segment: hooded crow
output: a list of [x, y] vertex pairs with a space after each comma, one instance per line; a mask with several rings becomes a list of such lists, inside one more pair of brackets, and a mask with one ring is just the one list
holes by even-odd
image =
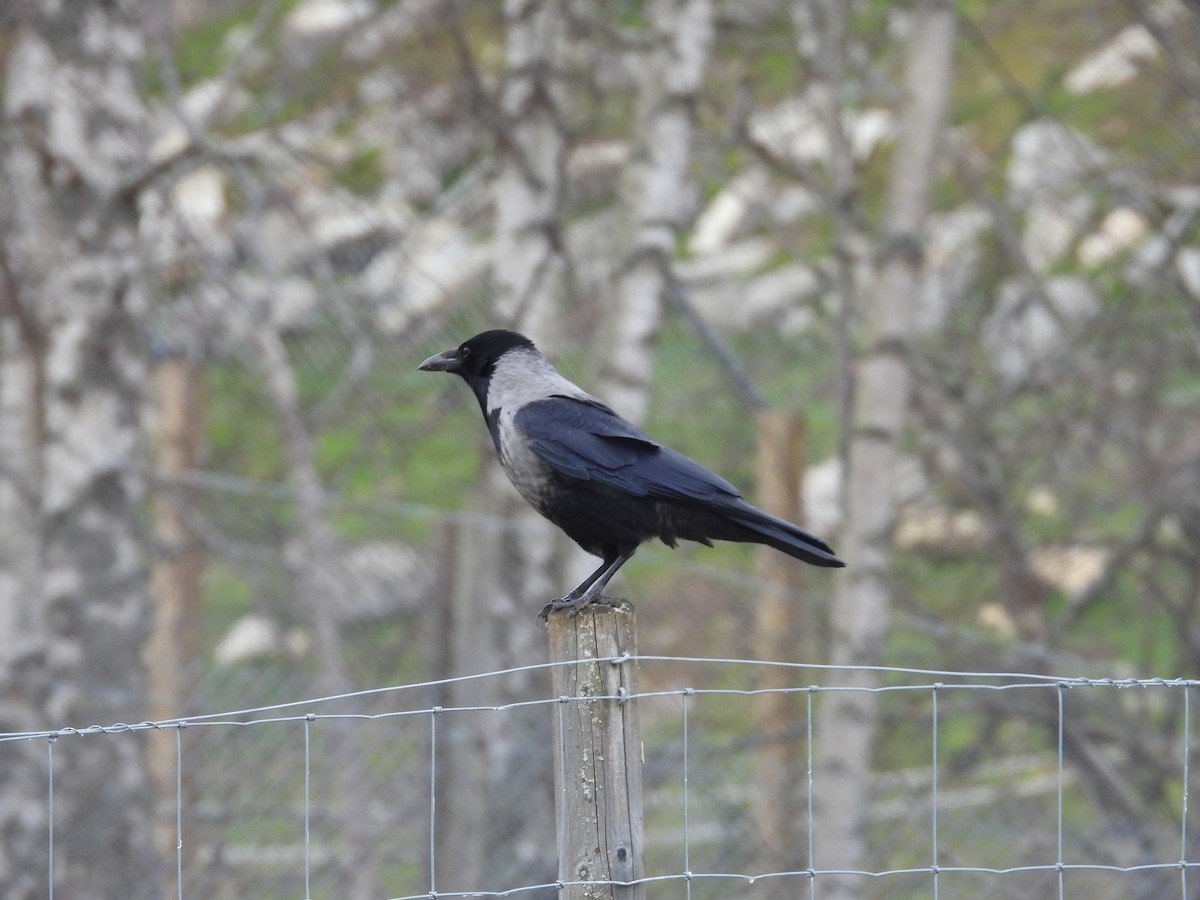
[[573, 613], [597, 600], [607, 583], [643, 542], [656, 537], [673, 548], [680, 538], [712, 546], [712, 540], [762, 543], [818, 567], [840, 567], [844, 565], [825, 541], [787, 521], [765, 513], [746, 502], [731, 484], [686, 456], [659, 443], [561, 375], [526, 336], [510, 331], [491, 329], [422, 362], [419, 370], [453, 372], [464, 379], [479, 401], [502, 467], [517, 490], [539, 513], [559, 527], [586, 552], [602, 559], [600, 566], [564, 597], [551, 601], [543, 612], [565, 608]]

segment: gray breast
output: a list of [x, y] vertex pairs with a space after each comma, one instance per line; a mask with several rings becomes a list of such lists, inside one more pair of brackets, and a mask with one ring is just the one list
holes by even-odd
[[502, 467], [513, 485], [530, 504], [540, 511], [548, 499], [552, 469], [529, 448], [528, 444], [519, 433], [514, 422], [514, 413], [508, 409], [500, 413], [497, 425], [500, 438], [499, 456]]
[[555, 396], [563, 396], [596, 402], [590, 395], [561, 375], [541, 354], [534, 350], [516, 350], [505, 354], [498, 362], [490, 380], [487, 397], [488, 417], [496, 422], [500, 462], [513, 485], [532, 506], [544, 513], [554, 483], [553, 470], [532, 451], [516, 426], [514, 420], [516, 413], [527, 404]]

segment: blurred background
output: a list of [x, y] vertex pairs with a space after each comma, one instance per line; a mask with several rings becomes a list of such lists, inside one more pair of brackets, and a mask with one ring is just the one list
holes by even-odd
[[[524, 506], [499, 473], [474, 399], [458, 379], [416, 373], [420, 360], [491, 326], [523, 330], [572, 378], [660, 438], [732, 480], [755, 502], [827, 536], [851, 567], [835, 576], [745, 546], [644, 548], [613, 585], [638, 606], [642, 654], [1109, 677], [1200, 675], [1200, 5], [1192, 0], [504, 0], [15, 0], [0, 15], [0, 733], [180, 717], [528, 665], [546, 659], [536, 612], [594, 565]], [[1121, 866], [1177, 860], [1191, 719], [1186, 691], [1074, 697], [1063, 737], [1052, 695], [956, 695], [939, 742], [947, 783], [981, 788], [962, 800], [972, 865], [1054, 861], [1053, 778], [1060, 740], [1071, 772], [1065, 819], [1088, 862]], [[443, 890], [502, 889], [554, 879], [550, 725], [539, 709], [447, 724], [437, 769]], [[151, 734], [57, 745], [54, 878], [64, 897], [164, 897], [175, 886], [176, 736]], [[257, 728], [184, 733], [189, 836], [181, 870], [188, 897], [297, 896], [296, 831], [296, 734]], [[428, 732], [337, 725], [313, 735], [331, 781], [318, 808], [324, 897], [393, 897], [428, 883]], [[824, 756], [822, 860], [877, 870], [913, 864], [903, 793], [929, 758], [930, 698], [848, 693], [818, 704]], [[804, 706], [703, 703], [691, 777], [714, 785], [699, 821], [730, 871], [806, 867], [796, 816]], [[5, 743], [0, 766], [0, 895], [46, 897], [45, 744]], [[417, 692], [420, 705], [493, 705], [546, 694], [537, 672]], [[643, 686], [779, 686], [778, 671], [700, 666], [650, 671]], [[1085, 888], [1097, 897], [1163, 897], [1180, 875], [1154, 872]], [[962, 897], [1058, 897], [1052, 877], [971, 884]], [[648, 791], [679, 774], [675, 751], [654, 751], [654, 710], [646, 711]], [[679, 810], [653, 795], [661, 847]], [[902, 896], [871, 883], [826, 896]], [[845, 683], [871, 688], [882, 675], [854, 670]], [[677, 708], [659, 731], [675, 741]]]

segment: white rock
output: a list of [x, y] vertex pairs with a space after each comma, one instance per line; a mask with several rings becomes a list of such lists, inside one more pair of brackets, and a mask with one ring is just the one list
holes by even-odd
[[808, 161], [827, 158], [829, 145], [826, 133], [818, 116], [805, 99], [798, 97], [752, 114], [749, 120], [749, 130], [752, 137], [777, 153]]
[[1119, 86], [1133, 80], [1145, 68], [1145, 64], [1158, 56], [1160, 51], [1159, 43], [1143, 25], [1138, 24], [1126, 27], [1104, 46], [1090, 54], [1068, 72], [1064, 80], [1065, 87], [1074, 94], [1083, 94]]
[[979, 627], [992, 632], [1005, 639], [1013, 639], [1019, 636], [1019, 630], [1011, 615], [1000, 603], [988, 602], [980, 605], [976, 613], [976, 622]]
[[938, 505], [915, 504], [905, 507], [900, 511], [893, 539], [895, 545], [901, 548], [960, 553], [975, 551], [984, 545], [988, 535], [988, 528], [982, 516], [974, 510], [951, 510]]
[[231, 666], [239, 663], [282, 655], [285, 648], [279, 626], [274, 620], [264, 615], [252, 614], [238, 619], [217, 644], [213, 652], [216, 663], [221, 666]]
[[1031, 556], [1031, 565], [1038, 578], [1068, 595], [1074, 595], [1084, 590], [1100, 576], [1110, 556], [1110, 551], [1104, 548], [1081, 545], [1045, 547], [1034, 550]]
[[177, 180], [171, 189], [171, 197], [175, 210], [190, 226], [208, 231], [215, 230], [226, 212], [225, 194], [226, 182], [224, 174], [218, 167], [205, 165], [189, 172]]
[[632, 154], [632, 147], [628, 141], [616, 140], [595, 140], [582, 144], [573, 150], [569, 157], [568, 168], [570, 175], [577, 177], [612, 176], [628, 163]]
[[[749, 127], [752, 136], [778, 154], [804, 162], [820, 162], [828, 159], [831, 152], [828, 130], [821, 116], [817, 114], [810, 99], [806, 97], [797, 97], [757, 113], [750, 118]], [[841, 123], [852, 153], [856, 159], [865, 159], [884, 141], [890, 138], [895, 132], [894, 116], [890, 111], [875, 109], [845, 111]]]
[[1149, 232], [1149, 222], [1137, 211], [1128, 207], [1120, 207], [1111, 211], [1104, 219], [1098, 229], [1081, 240], [1077, 252], [1077, 258], [1084, 266], [1095, 267], [1102, 265], [1118, 255], [1130, 249]]
[[1092, 197], [1082, 193], [1072, 197], [1051, 201], [1033, 203], [1028, 209], [1021, 237], [1022, 250], [1031, 268], [1037, 273], [1046, 273], [1068, 254], [1082, 230], [1090, 220], [1094, 204]]
[[1025, 507], [1034, 514], [1045, 516], [1054, 516], [1060, 513], [1060, 504], [1056, 496], [1048, 487], [1037, 487], [1030, 491], [1025, 500]]
[[742, 227], [754, 207], [766, 201], [770, 187], [769, 180], [765, 172], [756, 167], [736, 176], [714, 196], [697, 218], [689, 242], [689, 249], [695, 256], [712, 253], [728, 245]]
[[893, 113], [886, 110], [869, 109], [850, 113], [846, 123], [853, 153], [857, 159], [865, 159], [873, 153], [878, 146], [891, 138], [896, 129]]
[[302, 0], [287, 16], [284, 25], [286, 31], [297, 37], [310, 38], [332, 35], [343, 32], [371, 14], [374, 6], [367, 0]]

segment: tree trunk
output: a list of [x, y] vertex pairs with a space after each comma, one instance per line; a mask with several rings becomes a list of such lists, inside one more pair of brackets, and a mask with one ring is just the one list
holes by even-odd
[[[906, 106], [891, 179], [881, 267], [865, 311], [867, 331], [864, 354], [858, 366], [846, 493], [846, 527], [842, 542], [848, 566], [839, 582], [832, 615], [831, 663], [848, 666], [880, 663], [890, 616], [890, 535], [897, 508], [892, 488], [907, 414], [909, 386], [908, 356], [912, 331], [914, 298], [922, 257], [922, 229], [935, 170], [936, 152], [944, 121], [951, 74], [955, 20], [954, 5], [946, 0], [925, 0], [916, 14], [906, 62]], [[869, 868], [866, 828], [877, 694], [849, 691], [824, 694], [817, 723], [815, 868], [855, 870]], [[819, 879], [822, 898], [855, 898], [862, 895], [863, 878], [829, 876]], [[871, 688], [879, 682], [874, 672], [848, 672], [843, 676], [849, 687]]]
[[506, 73], [500, 98], [500, 167], [495, 185], [495, 251], [494, 274], [497, 311], [503, 321], [523, 331], [541, 345], [553, 334], [554, 304], [560, 289], [565, 265], [561, 250], [561, 234], [564, 205], [567, 138], [564, 129], [559, 68], [565, 36], [565, 13], [562, 0], [505, 0], [506, 40]]
[[610, 341], [601, 366], [597, 394], [635, 424], [644, 422], [649, 407], [655, 350], [661, 326], [662, 299], [680, 228], [686, 214], [687, 182], [696, 95], [700, 89], [713, 37], [712, 12], [710, 0], [659, 0], [650, 9], [654, 39], [639, 71], [639, 140], [626, 177], [623, 197], [631, 237], [606, 314]]
[[[150, 296], [141, 256], [135, 182], [146, 170], [147, 114], [136, 89], [144, 57], [130, 4], [18, 4], [6, 54], [0, 190], [0, 421], [0, 625], [0, 690], [4, 731], [142, 720], [147, 712], [145, 675], [139, 662], [150, 619], [149, 586], [139, 514], [146, 493], [139, 419], [147, 376], [144, 345], [136, 323]], [[163, 860], [155, 848], [154, 793], [145, 762], [145, 741], [124, 735], [63, 738], [54, 743], [53, 888], [60, 896], [161, 897], [165, 891]], [[18, 899], [49, 896], [47, 746], [35, 742], [7, 746], [0, 770], [0, 895]]]
[[[506, 71], [499, 100], [498, 148], [501, 160], [495, 184], [495, 234], [493, 275], [497, 318], [501, 323], [524, 333], [546, 350], [550, 342], [566, 267], [561, 248], [567, 144], [560, 79], [566, 23], [562, 0], [505, 0]], [[532, 726], [517, 713], [498, 717], [449, 717], [439, 721], [439, 770], [459, 773], [445, 784], [449, 794], [439, 798], [437, 889], [464, 890], [554, 882], [556, 867], [553, 849], [553, 792], [548, 741], [533, 739]], [[562, 540], [555, 529], [518, 497], [492, 457], [489, 444], [480, 506], [486, 515], [505, 521], [505, 528], [470, 523], [459, 532], [460, 543], [470, 549], [454, 585], [454, 636], [447, 642], [460, 656], [453, 661], [454, 672], [495, 671], [545, 660], [546, 650], [535, 620], [540, 604], [563, 593]], [[488, 686], [488, 703], [502, 704], [545, 690], [538, 675], [516, 674]], [[479, 701], [462, 693], [475, 687], [455, 686], [448, 691], [448, 705]], [[467, 881], [486, 874], [488, 884]], [[457, 847], [447, 838], [464, 839]]]
[[[150, 681], [149, 718], [158, 721], [186, 714], [193, 687], [200, 675], [201, 603], [204, 555], [199, 538], [188, 525], [187, 508], [196, 501], [193, 490], [169, 480], [183, 475], [196, 466], [204, 422], [202, 372], [197, 363], [180, 352], [157, 361], [152, 376], [154, 391], [156, 481], [153, 490], [153, 512], [155, 551], [151, 582], [154, 605], [153, 629], [146, 650], [146, 663]], [[177, 773], [177, 732], [166, 730], [149, 732], [149, 764], [159, 795], [159, 848], [172, 853], [176, 845], [176, 785], [181, 774], [184, 803], [196, 801], [188, 767]], [[195, 842], [184, 842], [184, 869], [189, 868]]]

